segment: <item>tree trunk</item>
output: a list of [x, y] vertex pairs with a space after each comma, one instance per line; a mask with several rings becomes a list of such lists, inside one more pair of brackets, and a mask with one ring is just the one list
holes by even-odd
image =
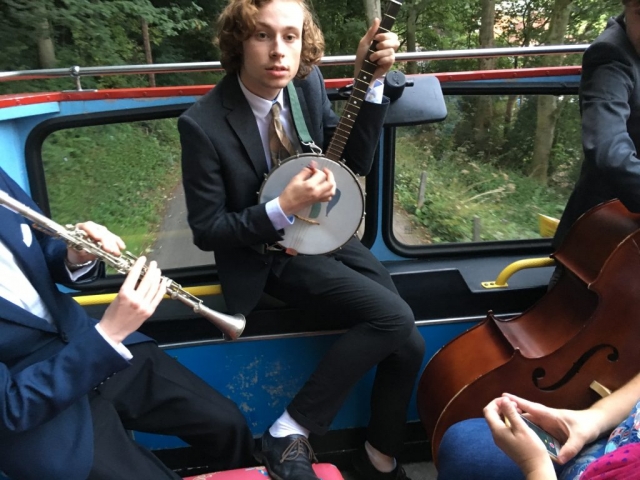
[[[488, 96], [479, 96], [477, 100], [474, 119], [474, 142], [478, 151], [485, 152], [485, 157], [489, 155], [490, 151], [490, 134], [493, 111], [492, 97]], [[492, 48], [494, 44], [495, 4], [495, 0], [481, 0], [481, 24], [479, 34], [480, 48]], [[495, 58], [479, 59], [479, 70], [490, 70], [495, 68], [496, 62]]]
[[507, 138], [509, 132], [511, 127], [511, 122], [513, 118], [513, 113], [517, 98], [517, 95], [509, 95], [507, 101], [505, 109], [504, 122], [504, 129], [503, 138]]
[[533, 156], [530, 174], [531, 177], [537, 180], [541, 183], [546, 184], [548, 177], [548, 169], [555, 133], [557, 100], [555, 96], [543, 95], [538, 97], [537, 104], [537, 122]]
[[[481, 0], [481, 23], [479, 33], [479, 48], [494, 48], [494, 42], [495, 14], [495, 0]], [[495, 69], [496, 62], [496, 58], [485, 58], [479, 60], [479, 70], [488, 70]]]
[[[141, 23], [143, 42], [144, 49], [146, 61], [147, 64], [153, 64], [153, 61], [151, 47], [149, 36], [148, 24], [147, 20], [141, 17]], [[149, 72], [148, 76], [149, 80], [149, 87], [156, 87], [155, 74]]]
[[55, 48], [52, 36], [51, 26], [48, 19], [44, 18], [41, 22], [38, 30], [37, 43], [39, 63], [40, 67], [44, 69], [54, 68], [56, 64]]
[[[417, 47], [416, 42], [416, 26], [418, 13], [416, 4], [410, 4], [408, 7], [407, 23], [406, 38], [406, 44], [407, 52], [415, 52]], [[418, 62], [406, 62], [406, 73], [410, 74], [414, 74], [418, 73]]]
[[381, 11], [380, 0], [364, 0], [364, 4], [366, 17], [367, 21], [367, 25], [370, 26], [374, 18], [381, 18]]
[[[539, 96], [537, 107], [537, 121], [533, 155], [530, 172], [530, 176], [546, 186], [548, 179], [548, 172], [557, 119], [557, 99], [553, 96]], [[549, 25], [548, 37], [545, 43], [549, 45], [560, 45], [564, 43], [564, 36], [567, 28], [572, 0], [555, 0]], [[544, 66], [556, 66], [562, 64], [562, 56], [546, 56], [543, 60]]]

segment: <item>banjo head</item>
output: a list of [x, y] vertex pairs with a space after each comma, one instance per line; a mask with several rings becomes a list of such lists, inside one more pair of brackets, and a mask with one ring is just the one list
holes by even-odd
[[318, 203], [300, 211], [297, 215], [317, 223], [312, 223], [296, 218], [293, 224], [285, 228], [284, 239], [278, 243], [285, 248], [291, 248], [302, 254], [311, 255], [329, 253], [341, 247], [357, 232], [364, 215], [364, 193], [356, 176], [342, 162], [336, 162], [318, 154], [302, 154], [288, 159], [272, 170], [265, 180], [259, 193], [259, 203], [265, 203], [279, 196], [293, 177], [314, 161], [319, 169], [329, 168], [334, 175], [337, 187], [336, 193], [330, 202]]

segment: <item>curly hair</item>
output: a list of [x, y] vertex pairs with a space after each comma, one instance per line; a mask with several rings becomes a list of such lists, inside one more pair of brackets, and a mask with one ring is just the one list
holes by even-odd
[[[221, 53], [221, 64], [227, 73], [238, 73], [243, 63], [243, 42], [249, 38], [255, 30], [256, 20], [259, 9], [274, 0], [229, 0], [228, 4], [218, 18], [217, 27], [217, 36], [214, 42], [219, 46]], [[314, 65], [318, 63], [324, 53], [324, 37], [310, 9], [305, 0], [289, 0], [299, 4], [303, 10], [302, 45], [300, 63], [296, 78], [305, 78], [311, 71]]]

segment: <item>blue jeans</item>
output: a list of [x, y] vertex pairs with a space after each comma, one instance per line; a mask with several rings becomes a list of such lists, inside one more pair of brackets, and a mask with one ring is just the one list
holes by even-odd
[[[474, 418], [457, 423], [450, 427], [445, 433], [440, 444], [438, 456], [438, 480], [521, 480], [525, 478], [519, 468], [510, 458], [495, 445], [489, 428], [484, 418]], [[585, 446], [578, 455], [564, 465], [554, 464], [559, 480], [574, 480], [578, 478], [590, 463], [604, 454], [607, 441], [606, 437]], [[635, 427], [636, 412], [640, 412], [640, 401], [627, 420], [614, 432], [619, 431], [626, 423], [628, 428]], [[640, 433], [629, 435], [633, 438], [640, 438]]]
[[452, 425], [445, 433], [441, 441], [438, 456], [438, 480], [523, 480], [524, 476], [517, 465], [503, 452], [495, 445], [489, 428], [484, 418], [475, 418]]

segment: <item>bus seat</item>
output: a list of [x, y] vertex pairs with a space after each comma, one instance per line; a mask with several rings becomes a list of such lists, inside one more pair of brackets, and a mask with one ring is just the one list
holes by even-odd
[[559, 224], [559, 219], [547, 216], [548, 215], [538, 214], [538, 219], [539, 233], [541, 237], [546, 238], [550, 238], [554, 236], [556, 231]]
[[[265, 467], [255, 467], [249, 468], [232, 470], [186, 477], [182, 480], [267, 480], [270, 478], [267, 473]], [[337, 467], [328, 463], [315, 463], [313, 468], [317, 476], [323, 480], [344, 480], [344, 479]]]

